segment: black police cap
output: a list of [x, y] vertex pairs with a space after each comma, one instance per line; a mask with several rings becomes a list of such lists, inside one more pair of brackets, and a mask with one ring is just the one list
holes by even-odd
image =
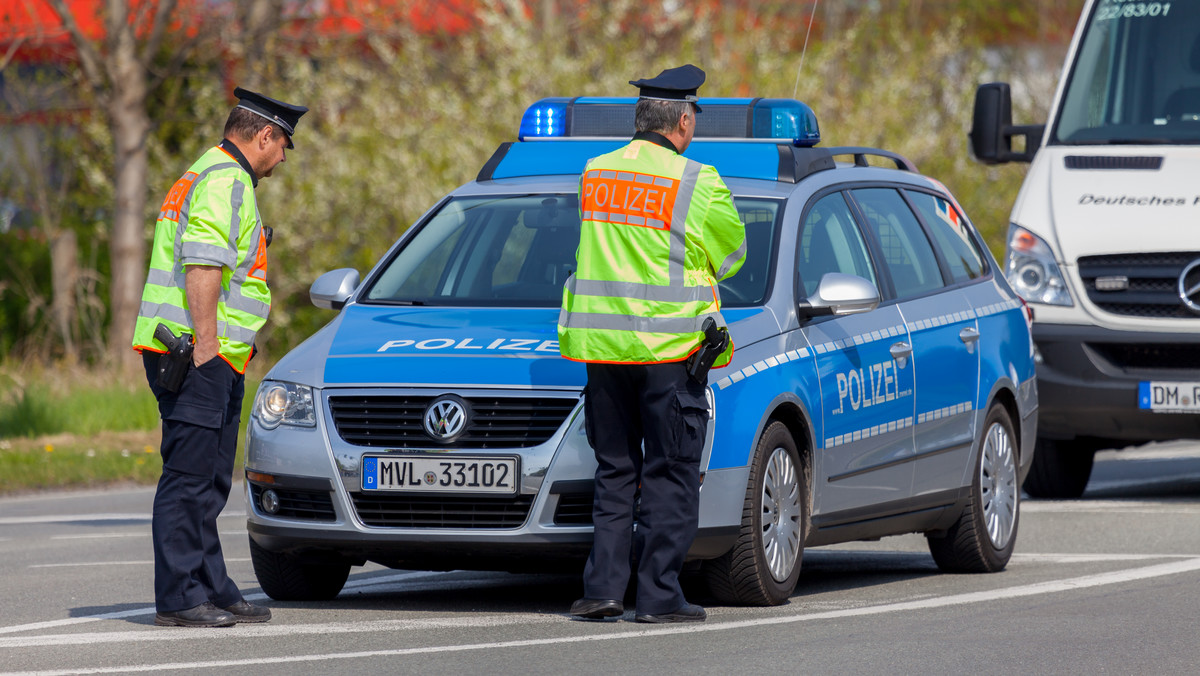
[[655, 78], [629, 81], [629, 84], [639, 87], [639, 97], [648, 99], [676, 101], [687, 101], [695, 104], [696, 111], [700, 113], [700, 107], [695, 103], [698, 99], [697, 90], [705, 81], [706, 75], [703, 70], [691, 64], [664, 70]]
[[292, 141], [296, 125], [300, 117], [308, 111], [307, 107], [289, 104], [237, 86], [233, 93], [239, 100], [236, 107], [247, 110], [268, 120], [280, 126], [286, 133], [288, 137], [288, 149], [295, 147]]

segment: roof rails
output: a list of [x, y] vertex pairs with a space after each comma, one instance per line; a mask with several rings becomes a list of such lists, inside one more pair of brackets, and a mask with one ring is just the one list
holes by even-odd
[[898, 169], [914, 173], [919, 173], [916, 165], [903, 156], [893, 152], [874, 148], [866, 147], [846, 146], [842, 147], [831, 147], [826, 149], [833, 156], [853, 155], [855, 167], [869, 167], [866, 156], [873, 156], [887, 159], [893, 161]]

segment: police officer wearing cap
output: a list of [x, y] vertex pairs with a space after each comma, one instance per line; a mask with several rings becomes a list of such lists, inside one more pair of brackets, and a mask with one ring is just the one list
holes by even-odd
[[[687, 65], [663, 71], [658, 77], [629, 82], [639, 88], [633, 140], [620, 149], [590, 160], [580, 180], [581, 232], [576, 271], [565, 285], [558, 330], [562, 356], [586, 363], [588, 378], [584, 398], [586, 434], [597, 461], [593, 510], [594, 543], [584, 571], [584, 596], [571, 606], [571, 615], [594, 620], [623, 615], [625, 594], [631, 575], [635, 520], [641, 550], [637, 557], [635, 621], [656, 623], [704, 621], [705, 609], [686, 600], [677, 579], [697, 530], [700, 482], [699, 465], [708, 423], [707, 370], [688, 368], [701, 353], [707, 333], [724, 329], [717, 282], [738, 272], [745, 258], [744, 230], [727, 187], [713, 167], [682, 157], [696, 130], [697, 91], [706, 76], [700, 68]], [[728, 365], [733, 346], [712, 347], [716, 366]]]
[[[255, 335], [267, 319], [271, 296], [267, 283], [267, 249], [272, 233], [259, 219], [254, 187], [286, 159], [298, 120], [308, 109], [239, 88], [234, 93], [239, 100], [226, 121], [223, 140], [203, 154], [170, 189], [157, 219], [149, 269], [132, 346], [142, 353], [147, 379], [158, 402], [162, 423], [162, 471], [154, 501], [152, 528], [155, 568], [156, 625], [168, 626], [212, 627], [270, 620], [270, 609], [247, 602], [227, 573], [216, 523], [230, 492], [244, 390], [244, 373], [254, 351]], [[178, 352], [169, 348], [176, 344], [190, 347], [191, 353], [175, 372], [183, 374], [181, 383], [160, 380], [159, 373]]]

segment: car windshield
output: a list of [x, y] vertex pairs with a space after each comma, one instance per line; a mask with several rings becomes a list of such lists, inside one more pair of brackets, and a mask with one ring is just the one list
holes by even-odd
[[1065, 86], [1065, 95], [1050, 142], [1070, 145], [1109, 144], [1200, 143], [1200, 3], [1168, 2], [1128, 2], [1120, 0], [1101, 0], [1095, 4]]
[[[388, 262], [364, 296], [364, 302], [416, 305], [460, 305], [500, 307], [559, 307], [565, 279], [575, 270], [580, 228], [578, 197], [572, 193], [453, 198], [443, 204]], [[747, 230], [747, 260], [736, 276], [719, 283], [724, 307], [742, 307], [760, 304], [767, 294], [776, 220], [782, 204], [777, 199], [735, 198], [738, 213]]]

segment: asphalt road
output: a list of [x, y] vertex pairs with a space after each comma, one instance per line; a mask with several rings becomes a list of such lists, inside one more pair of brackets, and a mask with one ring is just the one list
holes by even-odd
[[231, 573], [249, 597], [273, 608], [273, 622], [216, 630], [153, 627], [150, 513], [153, 489], [46, 494], [0, 500], [0, 670], [1, 674], [196, 673], [246, 674], [411, 673], [433, 674], [694, 673], [910, 674], [1180, 674], [1200, 671], [1196, 623], [1200, 592], [1200, 443], [1172, 443], [1100, 455], [1085, 499], [1070, 502], [1024, 501], [1016, 553], [1006, 571], [992, 575], [940, 575], [918, 535], [806, 550], [800, 585], [789, 604], [773, 608], [709, 607], [709, 621], [698, 625], [653, 627], [624, 620], [601, 623], [573, 621], [564, 612], [581, 590], [577, 576], [459, 572], [441, 573], [394, 571], [373, 566], [357, 569], [339, 598], [325, 603], [284, 603], [264, 599], [249, 563], [242, 498], [233, 499], [219, 523]]

